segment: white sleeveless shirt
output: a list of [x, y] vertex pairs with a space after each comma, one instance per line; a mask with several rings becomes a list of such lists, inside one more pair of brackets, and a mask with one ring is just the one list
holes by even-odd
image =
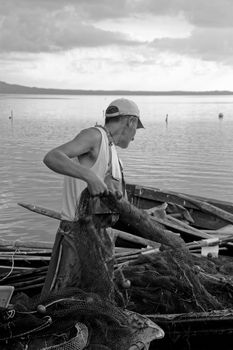
[[[77, 209], [82, 191], [87, 187], [87, 183], [84, 181], [73, 177], [65, 176], [64, 179], [63, 191], [62, 204], [61, 216], [62, 220], [74, 221], [76, 210]], [[109, 148], [109, 141], [106, 133], [104, 129], [100, 127], [96, 127], [100, 132], [102, 136], [101, 143], [98, 156], [94, 165], [90, 168], [97, 176], [103, 180], [108, 169], [109, 159], [110, 155]], [[114, 178], [121, 180], [122, 176], [117, 153], [115, 145], [111, 145], [112, 161], [112, 174]], [[72, 160], [79, 163], [77, 156]]]

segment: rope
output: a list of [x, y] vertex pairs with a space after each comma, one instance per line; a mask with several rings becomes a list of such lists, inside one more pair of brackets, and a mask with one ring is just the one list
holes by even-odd
[[9, 272], [2, 278], [0, 279], [0, 283], [1, 282], [8, 278], [12, 273], [14, 269], [14, 257], [16, 253], [20, 251], [17, 247], [16, 249], [13, 253], [11, 257], [11, 268]]

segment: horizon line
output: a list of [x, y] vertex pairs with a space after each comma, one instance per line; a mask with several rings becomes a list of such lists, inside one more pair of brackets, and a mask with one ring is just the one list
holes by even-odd
[[188, 95], [209, 95], [213, 94], [218, 95], [233, 95], [233, 91], [229, 90], [122, 90], [118, 89], [112, 90], [94, 89], [72, 89], [62, 88], [64, 89], [58, 88], [47, 88], [31, 86], [26, 86], [24, 85], [7, 83], [3, 81], [0, 81], [0, 93], [13, 94], [29, 93], [34, 94], [41, 94], [45, 93], [50, 94], [72, 94], [70, 95], [77, 94], [103, 94], [107, 95], [111, 94], [142, 95], [183, 95], [181, 94]]

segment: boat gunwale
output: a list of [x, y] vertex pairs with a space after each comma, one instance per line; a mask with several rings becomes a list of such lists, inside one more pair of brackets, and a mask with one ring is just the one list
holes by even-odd
[[[195, 195], [187, 193], [168, 190], [164, 189], [156, 188], [157, 187], [139, 185], [137, 184], [127, 183], [126, 186], [126, 190], [133, 194], [132, 195], [132, 196], [144, 198], [149, 200], [153, 200], [154, 199], [149, 197], [144, 193], [137, 193], [137, 191], [144, 190], [148, 190], [152, 192], [150, 193], [154, 193], [161, 194], [167, 196], [171, 195], [177, 197], [178, 200], [184, 201], [184, 199], [180, 198], [179, 199], [179, 194], [182, 195], [189, 196], [189, 197], [215, 205], [219, 207], [231, 207], [233, 212], [233, 202], [215, 199], [214, 198]], [[185, 202], [187, 202], [187, 206], [191, 208], [199, 209], [198, 207], [193, 204], [189, 203], [186, 199]], [[159, 201], [159, 199], [156, 200]]]

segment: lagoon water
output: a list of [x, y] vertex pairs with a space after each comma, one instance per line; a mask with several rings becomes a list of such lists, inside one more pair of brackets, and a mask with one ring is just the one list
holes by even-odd
[[[149, 186], [205, 196], [233, 202], [233, 96], [131, 96], [138, 104], [141, 110], [142, 118], [145, 128], [138, 131], [134, 141], [127, 150], [118, 150], [124, 164], [126, 181]], [[42, 160], [46, 152], [52, 148], [71, 139], [83, 128], [93, 126], [96, 122], [104, 124], [103, 109], [117, 96], [69, 96], [23, 95], [0, 95], [0, 237], [6, 239], [38, 240], [53, 241], [58, 224], [57, 221], [28, 211], [17, 205], [20, 201], [38, 205], [59, 211], [61, 202], [62, 176], [54, 173], [43, 165]], [[218, 113], [223, 113], [223, 119], [218, 118]], [[13, 120], [8, 118], [13, 110]], [[168, 113], [168, 124], [164, 121]]]

